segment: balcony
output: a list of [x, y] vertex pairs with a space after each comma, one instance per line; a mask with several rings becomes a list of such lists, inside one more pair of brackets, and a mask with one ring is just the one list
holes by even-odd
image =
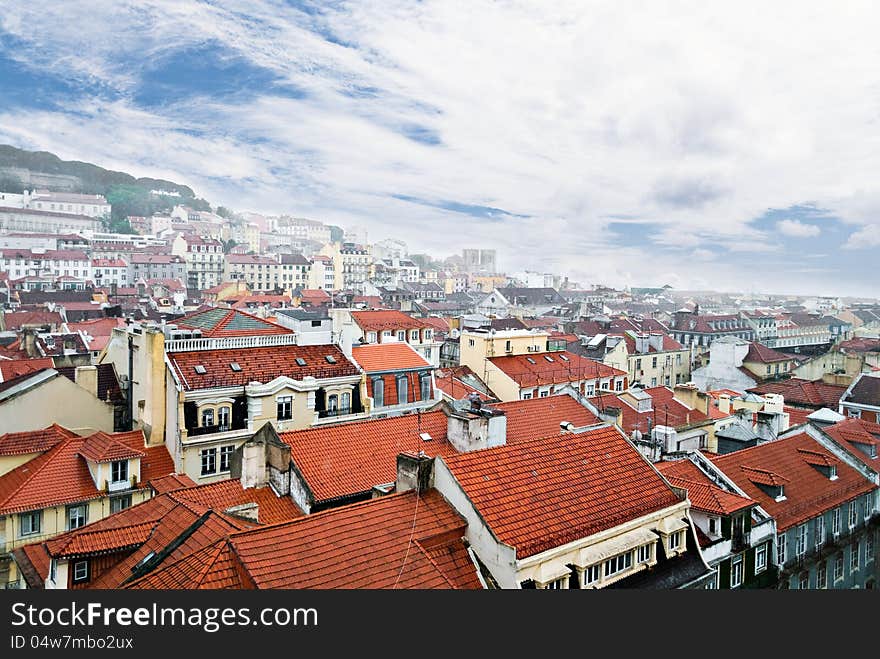
[[734, 552], [742, 552], [750, 546], [750, 533], [743, 531], [734, 531], [731, 538], [732, 550]]
[[130, 480], [112, 481], [107, 481], [107, 491], [110, 493], [118, 492], [127, 490], [134, 487], [135, 483], [135, 479], [133, 476]]

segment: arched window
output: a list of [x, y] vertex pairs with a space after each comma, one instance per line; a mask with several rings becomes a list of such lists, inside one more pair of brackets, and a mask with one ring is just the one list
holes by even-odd
[[230, 426], [231, 411], [231, 407], [227, 406], [223, 406], [218, 409], [218, 425], [222, 428], [228, 429]]
[[351, 394], [347, 392], [341, 395], [341, 412], [345, 414], [349, 413], [351, 409]]
[[328, 402], [327, 407], [328, 411], [334, 412], [338, 410], [338, 397], [335, 393], [328, 396]]
[[209, 408], [202, 411], [201, 420], [202, 418], [202, 426], [205, 427], [214, 425], [214, 410]]
[[402, 376], [397, 378], [397, 404], [403, 404], [408, 403], [408, 380], [406, 376]]
[[380, 377], [373, 377], [372, 381], [373, 403], [375, 407], [380, 407], [384, 406], [384, 379]]

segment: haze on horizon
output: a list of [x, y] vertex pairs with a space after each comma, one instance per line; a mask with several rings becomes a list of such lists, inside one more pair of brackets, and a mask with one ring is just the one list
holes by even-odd
[[213, 203], [242, 211], [286, 213], [367, 229], [371, 240], [397, 236], [413, 250], [441, 258], [467, 247], [495, 247], [504, 270], [555, 271], [582, 283], [777, 293], [880, 297], [873, 257], [880, 246], [880, 130], [880, 41], [875, 36], [880, 10], [874, 3], [746, 2], [721, 8], [674, 2], [629, 9], [603, 2], [526, 3], [369, 1], [361, 3], [222, 0], [211, 4], [165, 0], [0, 3], [0, 142], [189, 185]]

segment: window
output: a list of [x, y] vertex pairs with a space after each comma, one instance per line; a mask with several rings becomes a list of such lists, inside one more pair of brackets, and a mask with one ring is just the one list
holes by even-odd
[[347, 392], [341, 394], [341, 402], [340, 409], [342, 413], [349, 413], [351, 410], [351, 394]]
[[652, 377], [651, 380], [651, 386], [653, 387], [657, 386], [657, 379], [656, 377]]
[[374, 406], [376, 407], [380, 407], [384, 405], [384, 379], [378, 377], [372, 378], [372, 386]]
[[532, 399], [533, 394], [530, 392], [522, 392], [521, 396], [522, 400], [525, 400]]
[[405, 377], [399, 377], [397, 380], [397, 399], [398, 404], [403, 404], [408, 403], [408, 379]]
[[844, 566], [844, 558], [842, 550], [835, 556], [834, 569], [834, 581], [837, 582], [843, 578]]
[[24, 512], [19, 515], [20, 523], [20, 535], [22, 536], [38, 534], [41, 530], [42, 511], [37, 511], [35, 512]]
[[864, 519], [867, 520], [871, 515], [873, 511], [874, 492], [870, 492], [865, 495], [864, 502]]
[[[621, 380], [617, 380], [615, 384], [615, 390], [619, 392], [623, 390], [623, 381]], [[668, 376], [667, 379], [668, 381]]]
[[604, 566], [604, 576], [608, 577], [619, 573], [630, 568], [632, 565], [632, 552], [630, 551], [612, 558], [605, 561]]
[[110, 509], [111, 513], [115, 513], [125, 509], [131, 506], [131, 495], [124, 495], [122, 496], [114, 497], [110, 499]]
[[796, 535], [796, 556], [802, 556], [806, 553], [807, 537], [807, 524], [802, 524], [797, 528]]
[[392, 337], [392, 331], [390, 330], [384, 330], [382, 333], [382, 337], [384, 338], [388, 338]]
[[856, 524], [857, 516], [857, 501], [852, 501], [849, 505], [849, 518], [848, 520], [849, 524], [849, 528], [853, 528]]
[[851, 545], [850, 552], [850, 571], [857, 571], [859, 568], [859, 542], [857, 541]]
[[708, 526], [709, 534], [714, 535], [718, 533], [718, 522], [717, 518], [711, 517], [708, 520]]
[[539, 392], [539, 396], [543, 398], [544, 397], [549, 397], [549, 390], [542, 390], [540, 391]]
[[683, 531], [679, 531], [674, 533], [669, 536], [669, 546], [670, 550], [676, 550], [680, 548], [682, 543]]
[[766, 542], [755, 549], [755, 574], [762, 572], [767, 567], [767, 550], [768, 546]]
[[338, 395], [334, 394], [329, 394], [327, 401], [327, 407], [328, 411], [334, 412], [338, 411]]
[[377, 335], [376, 332], [368, 332], [366, 336], [368, 344], [369, 343], [375, 343], [377, 339]]
[[798, 587], [799, 589], [804, 590], [809, 589], [809, 573], [806, 571], [804, 571], [799, 574]]
[[111, 479], [113, 483], [123, 482], [128, 480], [128, 460], [121, 460], [119, 461], [115, 461], [111, 463]]
[[74, 562], [73, 567], [73, 582], [83, 582], [89, 579], [88, 561], [84, 560]]
[[635, 362], [635, 369], [637, 370], [641, 370], [642, 367], [641, 360], [642, 362], [641, 358], [637, 358]]
[[597, 582], [600, 576], [600, 565], [594, 565], [588, 567], [583, 571], [582, 582], [583, 587], [587, 587], [587, 586]]
[[586, 384], [586, 396], [590, 397], [594, 396], [595, 392], [595, 387], [594, 383], [590, 383]]
[[642, 563], [651, 561], [652, 551], [652, 545], [643, 545], [638, 548], [637, 553], [637, 562]]
[[218, 424], [222, 430], [228, 430], [230, 426], [231, 407], [227, 406], [222, 407], [218, 408]]
[[201, 475], [208, 475], [216, 473], [216, 459], [217, 451], [216, 446], [212, 448], [203, 449], [200, 451], [201, 461]]
[[865, 543], [866, 543], [865, 556], [865, 562], [867, 563], [873, 561], [874, 557], [874, 531], [870, 529], [866, 536]]
[[785, 563], [786, 557], [786, 537], [783, 533], [777, 536], [777, 564], [781, 566]]
[[214, 410], [209, 408], [202, 411], [201, 418], [201, 423], [202, 427], [208, 427], [214, 425]]
[[425, 329], [424, 331], [423, 329], [424, 340], [425, 342], [433, 340], [432, 339], [433, 331], [430, 329]]
[[835, 537], [839, 535], [840, 531], [841, 521], [841, 517], [840, 508], [835, 508], [832, 512], [832, 532]]
[[420, 377], [420, 399], [423, 401], [429, 400], [431, 396], [431, 379], [429, 374], [423, 373]]
[[558, 579], [553, 581], [549, 582], [545, 585], [545, 589], [563, 589], [563, 583], [564, 579]]
[[83, 504], [72, 506], [67, 508], [67, 530], [71, 530], [79, 528], [86, 524], [87, 505]]
[[406, 330], [398, 330], [397, 335], [398, 342], [399, 341], [404, 342], [406, 339]]
[[469, 347], [474, 347], [475, 345], [475, 340], [473, 339], [469, 339]]
[[652, 368], [656, 368], [657, 366], [657, 357], [653, 357], [652, 360]]
[[827, 565], [824, 561], [817, 564], [816, 569], [816, 587], [820, 589], [827, 588]]
[[231, 458], [234, 451], [234, 445], [229, 445], [220, 447], [220, 465], [219, 472], [226, 472], [230, 470], [231, 462]]
[[[419, 331], [417, 330], [411, 330], [410, 333], [410, 342], [418, 342], [419, 338]], [[474, 341], [470, 339], [470, 345], [472, 346], [474, 345]]]
[[283, 396], [276, 399], [276, 417], [279, 421], [292, 419], [292, 396]]
[[732, 559], [731, 568], [730, 587], [733, 588], [739, 587], [742, 583], [743, 579], [743, 556], [740, 554]]
[[50, 561], [50, 577], [51, 581], [55, 582], [57, 578], [57, 560], [53, 557]]
[[825, 537], [825, 521], [824, 516], [821, 516], [816, 519], [815, 526], [815, 543], [816, 547], [821, 546], [824, 541]]
[[719, 589], [719, 585], [720, 577], [719, 571], [716, 569], [713, 576], [711, 580], [707, 581], [704, 587], [704, 589], [708, 590]]

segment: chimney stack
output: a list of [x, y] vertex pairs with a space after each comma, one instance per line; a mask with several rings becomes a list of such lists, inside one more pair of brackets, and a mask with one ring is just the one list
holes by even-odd
[[730, 414], [731, 406], [731, 398], [729, 394], [720, 394], [719, 399], [718, 408], [721, 413], [726, 414]]
[[464, 452], [505, 445], [506, 441], [507, 419], [503, 411], [490, 408], [485, 408], [481, 406], [479, 410], [451, 411], [447, 417], [447, 440], [460, 452]]
[[90, 366], [78, 366], [75, 368], [74, 379], [75, 383], [96, 397], [100, 399], [101, 397], [98, 391], [98, 375], [96, 366], [92, 365]]
[[397, 457], [397, 469], [396, 492], [404, 492], [415, 489], [422, 492], [432, 488], [434, 484], [433, 475], [433, 459], [421, 451], [416, 455], [401, 452]]

